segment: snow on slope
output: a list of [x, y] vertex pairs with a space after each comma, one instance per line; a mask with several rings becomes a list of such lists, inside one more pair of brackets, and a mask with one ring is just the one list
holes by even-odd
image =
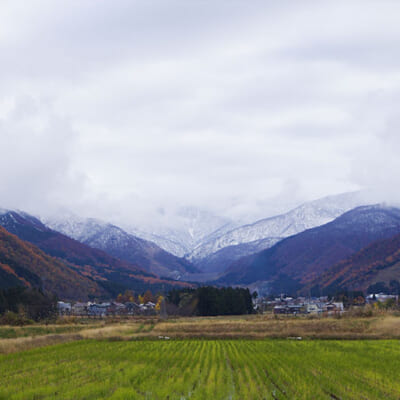
[[88, 240], [92, 237], [102, 232], [106, 229], [109, 224], [99, 220], [92, 218], [85, 219], [77, 216], [73, 214], [64, 214], [42, 219], [42, 222], [49, 227], [54, 230], [62, 233], [80, 242], [84, 242]]
[[[227, 218], [215, 215], [207, 211], [192, 207], [180, 208], [176, 211], [168, 211], [160, 215], [159, 220], [148, 226], [135, 226], [118, 224], [127, 232], [135, 236], [155, 243], [163, 249], [179, 257], [184, 257], [196, 263], [225, 248], [241, 245], [241, 251], [243, 255], [247, 255], [256, 247], [259, 251], [264, 244], [268, 247], [270, 243], [331, 221], [350, 209], [365, 204], [359, 192], [352, 192], [328, 197], [306, 203], [284, 214], [260, 220], [250, 224], [242, 225]], [[79, 218], [69, 215], [58, 219], [62, 221], [62, 226], [55, 220], [46, 221], [52, 228], [80, 241], [85, 242], [105, 229], [106, 223], [93, 219], [86, 220], [84, 225]], [[240, 252], [235, 250], [235, 254], [239, 256]]]
[[345, 212], [363, 204], [362, 196], [357, 192], [331, 196], [306, 203], [284, 214], [269, 218], [263, 219], [252, 224], [245, 225], [232, 230], [218, 237], [206, 241], [200, 244], [189, 254], [188, 258], [193, 261], [200, 260], [229, 246], [234, 246], [246, 243], [254, 242], [269, 238], [285, 238], [311, 228], [325, 224], [333, 220]]
[[154, 243], [135, 236], [114, 225], [92, 218], [85, 219], [72, 215], [59, 215], [45, 220], [44, 222], [53, 229], [58, 231], [91, 247], [100, 249], [108, 253], [114, 257], [119, 258], [140, 266], [144, 269], [157, 275], [178, 279], [184, 273], [197, 271], [187, 260], [181, 259], [167, 252]]
[[124, 227], [128, 232], [142, 238], [152, 241], [167, 251], [179, 257], [183, 257], [190, 253], [197, 246], [207, 241], [215, 239], [239, 225], [227, 218], [215, 215], [207, 211], [192, 207], [178, 208], [177, 212], [169, 214], [165, 219], [161, 217], [156, 226], [150, 227], [134, 227], [130, 226]]

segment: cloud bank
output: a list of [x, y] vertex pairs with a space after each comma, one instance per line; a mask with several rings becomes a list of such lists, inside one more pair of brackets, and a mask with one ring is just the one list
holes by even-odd
[[38, 0], [32, 3], [13, 0], [0, 3], [0, 84], [1, 206], [45, 214], [62, 207], [86, 215], [143, 222], [160, 214], [158, 210], [193, 205], [232, 217], [248, 219], [266, 216], [307, 200], [340, 192], [368, 188], [387, 201], [400, 201], [396, 188], [400, 167], [396, 150], [399, 144], [397, 106], [400, 95], [399, 15], [400, 5], [392, 1], [281, 2], [265, 1], [184, 2], [180, 1], [62, 1]]

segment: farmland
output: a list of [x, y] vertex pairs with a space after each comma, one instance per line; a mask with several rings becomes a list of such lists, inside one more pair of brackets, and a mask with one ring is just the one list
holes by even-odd
[[397, 376], [400, 366], [400, 349], [397, 341], [345, 341], [319, 340], [309, 341], [274, 339], [254, 340], [164, 340], [112, 341], [84, 340], [0, 356], [0, 399], [9, 399], [185, 399], [350, 399], [398, 399], [400, 395], [400, 383]]
[[113, 319], [83, 319], [61, 320], [55, 325], [36, 324], [23, 326], [0, 326], [0, 354], [18, 352], [31, 349], [36, 347], [87, 339], [128, 341], [133, 340], [153, 339], [157, 340], [159, 336], [167, 336], [173, 339], [254, 339], [302, 337], [304, 339], [400, 339], [400, 318], [397, 313], [387, 312], [377, 312], [369, 317], [347, 316], [342, 318], [326, 317], [316, 318], [304, 316], [292, 317], [277, 317], [270, 314], [262, 315], [211, 317], [170, 318], [166, 320], [161, 320], [157, 318], [138, 318], [123, 320]]
[[129, 320], [66, 320], [52, 325], [0, 326], [0, 399], [180, 399], [383, 399], [400, 399], [400, 382], [397, 377], [400, 366], [400, 318], [394, 313], [379, 313], [368, 318], [360, 317], [327, 318], [256, 316], [181, 318], [162, 320], [155, 318], [141, 318]]

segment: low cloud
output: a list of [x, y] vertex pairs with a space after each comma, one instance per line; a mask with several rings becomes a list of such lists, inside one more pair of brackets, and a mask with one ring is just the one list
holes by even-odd
[[2, 149], [0, 178], [2, 182], [1, 207], [21, 208], [41, 215], [65, 208], [80, 214], [118, 220], [160, 222], [160, 208], [172, 215], [182, 206], [191, 205], [230, 217], [247, 220], [271, 215], [305, 201], [331, 194], [367, 188], [392, 201], [397, 199], [396, 183], [400, 167], [395, 150], [398, 146], [396, 110], [400, 91], [397, 44], [400, 38], [399, 15], [400, 5], [391, 1], [374, 2], [370, 1], [304, 2], [194, 2], [168, 1], [134, 2], [125, 0], [109, 1], [58, 1], [40, 0], [31, 5], [18, 1], [3, 1], [0, 6], [0, 49], [4, 61], [0, 67], [0, 142]]
[[69, 121], [59, 117], [54, 113], [50, 104], [39, 102], [30, 97], [16, 98], [14, 104], [10, 105], [7, 114], [0, 119], [0, 137], [1, 155], [0, 160], [1, 206], [7, 208], [16, 208], [36, 212], [40, 211], [47, 212], [56, 208], [68, 198], [68, 202], [84, 190], [85, 178], [81, 172], [72, 170], [72, 155], [76, 141], [76, 134], [72, 129]]

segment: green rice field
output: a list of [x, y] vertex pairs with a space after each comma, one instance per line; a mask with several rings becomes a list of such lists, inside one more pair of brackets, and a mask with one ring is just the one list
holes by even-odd
[[399, 340], [343, 341], [321, 340], [307, 341], [267, 339], [263, 340], [168, 340], [114, 341], [86, 340], [51, 346], [0, 356], [0, 399], [122, 399], [239, 399], [400, 399], [400, 344]]

